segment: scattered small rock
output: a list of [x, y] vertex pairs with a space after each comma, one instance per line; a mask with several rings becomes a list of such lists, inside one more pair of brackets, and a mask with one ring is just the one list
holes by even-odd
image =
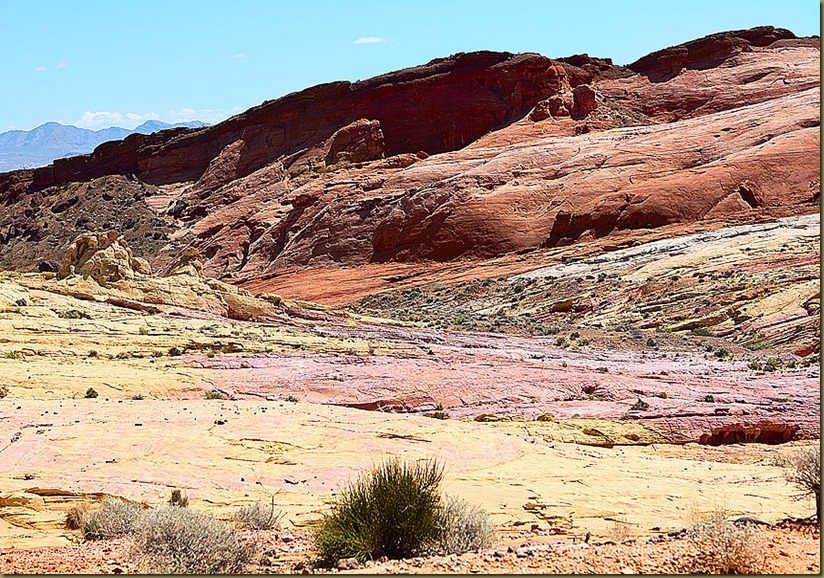
[[352, 557], [338, 560], [335, 567], [340, 570], [345, 570], [356, 569], [359, 567], [359, 563], [356, 558]]

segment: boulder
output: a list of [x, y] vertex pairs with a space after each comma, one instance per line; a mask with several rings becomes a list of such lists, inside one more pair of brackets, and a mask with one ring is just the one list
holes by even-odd
[[141, 275], [151, 275], [151, 265], [144, 259], [134, 257], [128, 244], [120, 233], [116, 229], [106, 232], [85, 233], [78, 236], [69, 247], [64, 256], [57, 278], [62, 279], [74, 274], [90, 277], [103, 287], [119, 281], [134, 279], [136, 274]]
[[573, 104], [571, 116], [576, 119], [584, 118], [598, 107], [596, 100], [596, 93], [588, 84], [583, 84], [573, 88]]
[[375, 160], [384, 157], [386, 152], [384, 137], [380, 127], [380, 122], [375, 120], [360, 119], [340, 129], [331, 137], [325, 161], [327, 166], [337, 164], [342, 162], [355, 163]]

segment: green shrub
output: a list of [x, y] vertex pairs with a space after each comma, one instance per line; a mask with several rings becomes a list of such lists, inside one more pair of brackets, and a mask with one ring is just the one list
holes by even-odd
[[239, 573], [252, 556], [253, 552], [250, 546], [239, 541], [235, 533], [224, 524], [209, 515], [178, 507], [167, 507], [149, 512], [141, 517], [133, 529], [137, 548], [145, 553], [143, 562], [150, 573], [183, 573], [200, 574]]
[[92, 399], [92, 398], [96, 398], [98, 397], [98, 393], [94, 389], [90, 387], [85, 393], [85, 398]]
[[75, 309], [71, 309], [66, 311], [58, 313], [58, 317], [66, 319], [91, 319], [91, 317], [86, 313]]
[[183, 351], [179, 348], [176, 346], [172, 346], [174, 347], [169, 348], [168, 353], [169, 356], [179, 356], [183, 354]]
[[224, 395], [220, 392], [216, 390], [210, 390], [206, 392], [205, 396], [207, 400], [224, 399]]
[[783, 366], [783, 359], [776, 357], [769, 357], [764, 364], [764, 370], [769, 372], [773, 372], [779, 369]]
[[88, 357], [93, 358], [98, 356], [98, 352], [95, 350], [90, 350], [88, 353]]
[[242, 507], [235, 513], [235, 520], [238, 526], [245, 529], [264, 530], [271, 530], [277, 528], [283, 513], [275, 510], [274, 501], [273, 497], [270, 504], [260, 501]]
[[444, 469], [434, 461], [424, 461], [410, 465], [393, 458], [361, 477], [344, 491], [330, 513], [326, 514], [315, 537], [315, 546], [320, 558], [319, 565], [332, 566], [341, 558], [356, 558], [361, 562], [386, 556], [390, 558], [403, 558], [423, 554], [437, 545], [442, 535], [442, 518], [439, 489]]
[[458, 554], [491, 546], [495, 539], [494, 527], [486, 512], [467, 503], [459, 498], [452, 496], [446, 496], [442, 508], [442, 531], [439, 543], [439, 548], [443, 554]]
[[286, 402], [297, 403], [299, 402], [299, 400], [296, 396], [290, 395], [285, 398], [285, 400]]
[[136, 523], [142, 514], [142, 505], [134, 503], [111, 499], [106, 499], [100, 509], [85, 516], [78, 514], [77, 521], [84, 539], [91, 540], [108, 539], [132, 533]]

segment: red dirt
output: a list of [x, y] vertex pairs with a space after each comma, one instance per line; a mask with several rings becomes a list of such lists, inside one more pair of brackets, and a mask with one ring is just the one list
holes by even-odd
[[[657, 542], [642, 540], [617, 544], [584, 543], [584, 536], [553, 536], [546, 528], [535, 531], [508, 528], [501, 532], [501, 538], [495, 548], [476, 553], [369, 563], [344, 573], [374, 574], [393, 573], [477, 573], [486, 574], [541, 573], [554, 574], [689, 573], [689, 566], [697, 551], [689, 540], [663, 537]], [[128, 540], [122, 540], [86, 542], [81, 545], [0, 552], [0, 572], [7, 574], [52, 573], [81, 574], [114, 573], [138, 573], [142, 569]], [[767, 574], [820, 574], [820, 532], [818, 527], [789, 526], [759, 530], [766, 562], [763, 572]], [[258, 556], [244, 571], [250, 573], [320, 573], [309, 564], [313, 556], [310, 532], [299, 531], [246, 533], [245, 538], [258, 544]]]

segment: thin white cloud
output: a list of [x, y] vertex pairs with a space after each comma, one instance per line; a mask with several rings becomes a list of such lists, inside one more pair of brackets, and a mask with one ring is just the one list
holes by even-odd
[[375, 37], [362, 37], [355, 40], [352, 44], [354, 45], [363, 44], [382, 43], [387, 41], [383, 38]]
[[67, 66], [65, 62], [61, 62], [56, 65], [57, 70], [58, 69], [65, 69]]
[[79, 120], [70, 123], [76, 126], [83, 128], [95, 130], [115, 126], [130, 129], [135, 128], [145, 120], [144, 115], [140, 115], [133, 113], [124, 113], [104, 111], [93, 112], [91, 111], [85, 111]]
[[214, 124], [242, 111], [241, 107], [234, 107], [230, 109], [196, 109], [185, 107], [178, 110], [168, 110], [164, 115], [153, 112], [138, 114], [130, 112], [125, 113], [104, 111], [92, 112], [87, 110], [78, 120], [68, 123], [79, 127], [95, 130], [116, 126], [128, 129], [133, 129], [149, 120], [157, 120], [172, 124], [190, 121], [199, 121]]
[[247, 55], [244, 53], [238, 53], [231, 56], [232, 59], [243, 59], [247, 58]]
[[40, 66], [35, 69], [38, 72], [43, 72], [47, 71], [47, 67], [43, 66]]

